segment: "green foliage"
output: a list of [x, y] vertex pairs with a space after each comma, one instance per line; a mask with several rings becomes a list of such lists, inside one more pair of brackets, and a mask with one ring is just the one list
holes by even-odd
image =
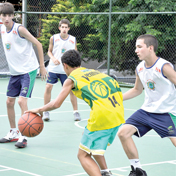
[[[128, 69], [134, 72], [136, 64], [138, 63], [138, 59], [134, 51], [136, 39], [140, 34], [151, 34], [157, 37], [159, 41], [158, 55], [171, 61], [175, 61], [176, 53], [175, 47], [176, 43], [175, 37], [176, 29], [175, 25], [176, 23], [176, 19], [174, 14], [144, 14], [143, 12], [169, 12], [176, 11], [176, 3], [171, 0], [166, 1], [162, 0], [127, 0], [129, 1], [121, 0], [112, 0], [112, 12], [141, 12], [138, 14], [113, 14], [111, 17], [111, 39], [110, 62], [111, 68], [117, 69], [120, 71]], [[57, 28], [59, 21], [63, 18], [68, 18], [71, 22], [71, 29], [69, 33], [77, 37], [78, 49], [86, 60], [96, 60], [100, 61], [107, 60], [108, 54], [109, 15], [105, 14], [100, 14], [96, 15], [92, 14], [82, 15], [69, 15], [48, 15], [47, 19], [43, 20], [42, 36], [40, 39], [44, 47], [45, 52], [47, 51], [50, 36], [59, 32]], [[52, 12], [109, 12], [109, 0], [57, 0], [57, 4], [52, 7]]]

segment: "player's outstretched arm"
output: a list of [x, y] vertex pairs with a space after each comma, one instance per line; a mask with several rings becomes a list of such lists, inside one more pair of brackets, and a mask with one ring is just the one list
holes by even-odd
[[26, 111], [25, 113], [27, 112], [38, 113], [42, 116], [40, 117], [43, 117], [43, 112], [46, 111], [51, 111], [58, 108], [62, 105], [63, 102], [69, 94], [72, 89], [74, 86], [74, 84], [72, 80], [71, 79], [67, 79], [64, 83], [61, 91], [55, 100], [52, 101], [42, 107]]
[[131, 89], [125, 93], [123, 95], [123, 100], [127, 100], [135, 97], [141, 94], [143, 90], [143, 86], [140, 80], [138, 75], [136, 73], [136, 77], [135, 86]]
[[170, 64], [165, 64], [163, 67], [163, 72], [164, 76], [168, 78], [172, 83], [176, 85], [176, 72], [175, 71]]
[[43, 48], [41, 43], [24, 27], [22, 26], [19, 27], [19, 32], [20, 36], [25, 38], [25, 39], [29, 41], [35, 45], [36, 45], [38, 51], [40, 66], [40, 73], [42, 80], [45, 80], [47, 77], [47, 72], [44, 65], [44, 61]]

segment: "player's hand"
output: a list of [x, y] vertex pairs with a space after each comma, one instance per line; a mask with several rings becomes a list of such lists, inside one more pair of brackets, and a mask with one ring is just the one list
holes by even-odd
[[46, 68], [43, 66], [41, 66], [40, 69], [40, 74], [42, 81], [44, 80], [45, 81], [47, 79], [48, 75]]
[[43, 117], [43, 112], [41, 112], [39, 108], [36, 109], [28, 110], [23, 113], [29, 113], [29, 112], [33, 113], [38, 114], [42, 117], [41, 118]]
[[60, 63], [58, 59], [54, 58], [53, 57], [53, 61], [55, 65], [59, 65]]

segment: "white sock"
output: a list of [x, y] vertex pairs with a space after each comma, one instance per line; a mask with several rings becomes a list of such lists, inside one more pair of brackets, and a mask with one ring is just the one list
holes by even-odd
[[103, 172], [106, 172], [104, 171], [109, 172], [109, 169], [100, 170]]
[[77, 112], [78, 112], [78, 110], [74, 110], [73, 113], [73, 114]]
[[18, 131], [17, 130], [17, 128], [13, 128], [9, 129], [12, 130], [14, 132]]
[[132, 166], [134, 166], [134, 169], [138, 168], [136, 167], [141, 168], [141, 165], [139, 159], [131, 159], [129, 160]]
[[22, 133], [19, 138], [22, 139], [27, 139], [27, 137], [22, 135]]

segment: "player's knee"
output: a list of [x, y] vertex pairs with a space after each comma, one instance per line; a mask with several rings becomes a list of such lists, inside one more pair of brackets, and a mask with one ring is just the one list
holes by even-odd
[[45, 91], [47, 93], [51, 93], [53, 85], [49, 84], [46, 84]]
[[16, 102], [12, 99], [10, 99], [8, 98], [6, 102], [8, 108], [9, 107], [13, 107], [15, 103]]
[[133, 126], [126, 124], [124, 125], [119, 129], [118, 133], [117, 133], [119, 138], [121, 139], [119, 140], [125, 140], [129, 138], [137, 131], [136, 128], [133, 127]]
[[82, 155], [81, 155], [79, 151], [77, 155], [78, 160], [81, 160]]
[[23, 101], [24, 100], [19, 98], [18, 101], [19, 106], [22, 107], [23, 107], [23, 106], [25, 102]]
[[80, 161], [84, 160], [88, 154], [84, 151], [80, 149], [79, 150], [77, 156], [77, 157], [79, 160]]
[[19, 106], [21, 107], [22, 105], [22, 100], [20, 98], [18, 101]]
[[173, 139], [175, 140], [172, 140], [173, 145], [176, 147], [176, 138]]
[[127, 137], [126, 132], [123, 128], [120, 128], [117, 134], [120, 139], [125, 139]]

